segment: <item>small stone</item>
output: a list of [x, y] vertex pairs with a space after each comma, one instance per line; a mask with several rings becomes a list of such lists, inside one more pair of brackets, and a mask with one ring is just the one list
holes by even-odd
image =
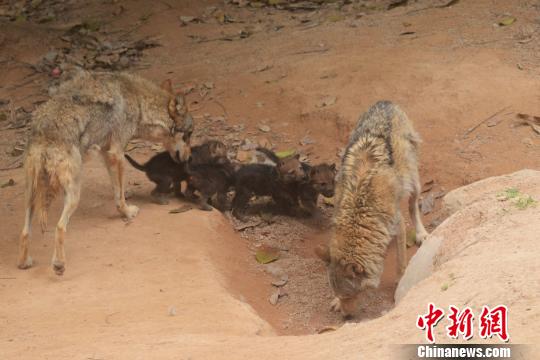
[[273, 280], [271, 284], [276, 287], [281, 287], [288, 283], [288, 275], [284, 274], [279, 280]]
[[327, 96], [323, 97], [317, 107], [321, 108], [323, 107], [327, 107], [335, 104], [337, 100], [338, 99], [334, 96]]
[[270, 132], [271, 130], [271, 128], [267, 125], [261, 125], [259, 126], [259, 130], [261, 130], [263, 132]]
[[280, 293], [279, 288], [269, 297], [269, 301], [271, 305], [277, 305], [279, 299]]
[[309, 135], [305, 135], [300, 141], [300, 145], [304, 146], [306, 145], [315, 144], [315, 140], [313, 140]]
[[534, 143], [532, 139], [527, 137], [527, 138], [522, 139], [522, 143], [529, 147], [531, 147], [535, 144]]

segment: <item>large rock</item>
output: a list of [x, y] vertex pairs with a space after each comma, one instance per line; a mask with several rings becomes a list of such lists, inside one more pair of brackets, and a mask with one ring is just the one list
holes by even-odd
[[[412, 286], [431, 275], [435, 269], [434, 261], [439, 251], [440, 245], [448, 243], [442, 239], [454, 239], [451, 246], [459, 246], [460, 237], [453, 236], [449, 233], [456, 227], [460, 233], [466, 229], [476, 227], [485, 220], [485, 212], [483, 208], [489, 209], [497, 202], [504, 200], [506, 189], [516, 189], [522, 194], [537, 194], [540, 187], [540, 171], [530, 170], [523, 170], [511, 174], [487, 178], [449, 192], [443, 199], [443, 212], [449, 216], [472, 205], [472, 210], [464, 211], [472, 216], [468, 219], [464, 219], [463, 214], [448, 219], [435, 230], [411, 259], [406, 270], [397, 287], [395, 294], [395, 300], [397, 304]], [[513, 202], [510, 198], [508, 203], [504, 202], [503, 206]]]

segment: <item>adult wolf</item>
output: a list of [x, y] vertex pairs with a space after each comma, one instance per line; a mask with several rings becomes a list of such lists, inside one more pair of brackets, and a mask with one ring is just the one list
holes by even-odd
[[357, 294], [364, 289], [378, 287], [383, 268], [387, 247], [393, 237], [397, 239], [399, 272], [403, 274], [406, 264], [406, 242], [405, 227], [400, 211], [400, 201], [409, 195], [409, 211], [416, 230], [416, 239], [420, 244], [428, 235], [421, 221], [418, 206], [418, 199], [420, 192], [417, 158], [418, 146], [420, 139], [406, 115], [399, 107], [388, 101], [380, 101], [371, 107], [360, 119], [351, 136], [342, 161], [342, 165], [336, 183], [336, 194], [334, 219], [334, 232], [328, 246], [323, 246], [316, 249], [317, 254], [327, 263], [329, 280], [336, 297], [332, 305], [335, 310], [341, 310], [344, 315], [350, 315], [355, 311]]
[[138, 207], [126, 203], [124, 195], [124, 149], [130, 139], [136, 137], [162, 142], [173, 158], [184, 161], [190, 157], [190, 140], [193, 124], [183, 97], [173, 95], [170, 81], [166, 81], [160, 87], [140, 77], [126, 73], [92, 72], [78, 70], [71, 79], [64, 82], [53, 97], [35, 111], [25, 157], [26, 187], [26, 209], [24, 226], [20, 238], [18, 268], [25, 269], [32, 266], [32, 260], [29, 254], [29, 238], [33, 214], [37, 211], [43, 231], [46, 226], [46, 214], [51, 201], [62, 190], [64, 194], [64, 207], [56, 228], [54, 250], [52, 261], [53, 269], [57, 275], [63, 275], [65, 267], [64, 239], [67, 225], [79, 202], [82, 164], [85, 153], [93, 149], [101, 152], [112, 181], [117, 210], [125, 217], [131, 219], [137, 215]]

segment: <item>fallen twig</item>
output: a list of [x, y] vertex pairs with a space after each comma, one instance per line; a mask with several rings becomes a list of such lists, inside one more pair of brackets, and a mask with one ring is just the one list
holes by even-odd
[[176, 214], [181, 213], [194, 209], [194, 206], [190, 204], [185, 204], [177, 208], [173, 209], [168, 212], [171, 214]]
[[533, 116], [526, 114], [519, 113], [518, 115], [517, 113], [517, 117], [522, 120], [519, 124], [520, 125], [528, 125], [532, 128], [534, 132], [540, 135], [540, 117], [538, 116]]
[[217, 100], [214, 99], [214, 101], [217, 105], [221, 107], [223, 111], [225, 116], [228, 117], [228, 113], [227, 113], [226, 109], [222, 103]]
[[251, 223], [243, 224], [235, 227], [235, 230], [238, 231], [242, 231], [246, 229], [256, 227], [263, 223], [263, 221], [259, 220], [259, 221]]
[[418, 12], [430, 9], [437, 8], [444, 8], [449, 7], [458, 3], [461, 0], [451, 0], [446, 3], [438, 5], [434, 5], [425, 7], [423, 8], [412, 10], [408, 12], [407, 11], [407, 15]]
[[[22, 156], [21, 154], [15, 161], [14, 161], [10, 163], [7, 167], [1, 168], [0, 167], [0, 171], [5, 171], [12, 170], [18, 168], [22, 166], [22, 163], [16, 164], [21, 160]], [[16, 166], [13, 166], [14, 165]]]
[[322, 48], [318, 49], [314, 49], [302, 51], [297, 52], [289, 54], [292, 55], [299, 55], [303, 54], [318, 53], [323, 53], [329, 51], [330, 48]]
[[503, 112], [510, 108], [510, 106], [508, 106], [498, 111], [492, 115], [476, 124], [476, 125], [468, 129], [463, 136], [465, 138], [483, 124], [497, 116]]

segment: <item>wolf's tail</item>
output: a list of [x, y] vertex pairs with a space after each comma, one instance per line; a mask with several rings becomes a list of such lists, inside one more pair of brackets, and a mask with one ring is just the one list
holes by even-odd
[[146, 171], [146, 167], [145, 166], [138, 163], [132, 158], [129, 155], [125, 154], [124, 154], [125, 157], [132, 166], [137, 169], [144, 172]]
[[280, 160], [279, 158], [273, 151], [263, 147], [258, 147], [255, 149], [259, 152], [260, 152], [266, 156], [273, 162], [277, 164], [278, 164]]
[[67, 176], [67, 172], [71, 172], [76, 164], [72, 162], [65, 156], [65, 152], [50, 147], [45, 149], [41, 147], [34, 148], [30, 147], [25, 158], [25, 168], [27, 185], [26, 189], [27, 205], [35, 210], [38, 216], [42, 231], [45, 232], [47, 225], [47, 213], [51, 203], [62, 188], [62, 181], [61, 176]]

